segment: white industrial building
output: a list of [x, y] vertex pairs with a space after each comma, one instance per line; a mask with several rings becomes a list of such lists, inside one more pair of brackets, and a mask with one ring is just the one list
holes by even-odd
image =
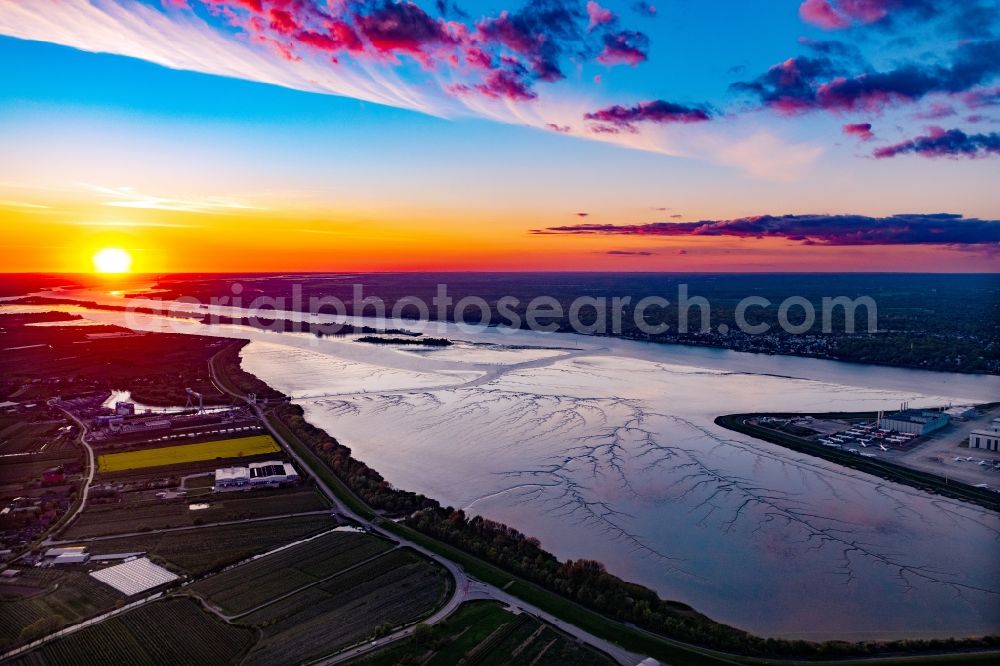
[[947, 413], [940, 411], [913, 409], [907, 409], [882, 417], [878, 427], [884, 430], [924, 435], [944, 427], [950, 423], [950, 418]]
[[67, 547], [50, 548], [43, 554], [44, 562], [50, 566], [75, 565], [83, 564], [87, 563], [90, 557], [85, 546], [71, 546]]
[[970, 433], [969, 440], [969, 449], [983, 449], [996, 452], [1000, 450], [1000, 419], [993, 419], [988, 429], [974, 430]]
[[251, 463], [247, 466], [220, 468], [215, 470], [215, 486], [217, 490], [224, 489], [266, 487], [271, 487], [298, 482], [300, 477], [291, 463], [279, 461], [267, 461], [256, 463]]
[[963, 420], [969, 418], [976, 416], [976, 410], [974, 406], [953, 406], [943, 410], [950, 418]]

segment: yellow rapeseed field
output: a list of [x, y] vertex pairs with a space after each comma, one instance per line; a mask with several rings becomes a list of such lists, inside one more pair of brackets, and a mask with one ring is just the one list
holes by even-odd
[[98, 459], [98, 472], [111, 472], [148, 467], [152, 467], [216, 459], [250, 456], [280, 451], [280, 447], [270, 435], [258, 435], [247, 437], [126, 452], [100, 455]]

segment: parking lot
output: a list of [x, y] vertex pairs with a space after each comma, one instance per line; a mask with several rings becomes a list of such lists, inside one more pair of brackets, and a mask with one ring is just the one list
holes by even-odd
[[981, 413], [977, 417], [963, 421], [953, 420], [951, 424], [916, 441], [914, 445], [905, 451], [892, 451], [882, 454], [887, 460], [916, 469], [929, 472], [972, 485], [986, 484], [991, 488], [1000, 488], [1000, 469], [996, 469], [1000, 456], [995, 452], [968, 448], [969, 433], [975, 429], [987, 429], [993, 418], [1000, 418], [1000, 406]]

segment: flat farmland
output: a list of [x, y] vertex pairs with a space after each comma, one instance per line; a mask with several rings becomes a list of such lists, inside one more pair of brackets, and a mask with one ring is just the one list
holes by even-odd
[[348, 662], [353, 666], [394, 666], [401, 663], [420, 663], [426, 666], [450, 666], [457, 663], [485, 666], [544, 666], [570, 664], [582, 666], [612, 666], [615, 662], [607, 656], [579, 643], [573, 638], [526, 614], [515, 615], [495, 601], [474, 601], [463, 604], [456, 613], [443, 622], [430, 627], [430, 639], [420, 644], [414, 639], [390, 645], [374, 653]]
[[285, 599], [280, 600], [244, 617], [239, 621], [261, 628], [263, 636], [243, 662], [246, 666], [282, 663], [299, 663], [319, 658], [372, 637], [378, 625], [398, 626], [416, 621], [432, 612], [443, 603], [452, 583], [443, 568], [407, 549], [396, 549], [378, 558]]
[[68, 450], [51, 453], [47, 452], [43, 453], [7, 458], [0, 467], [0, 486], [10, 485], [18, 487], [27, 482], [40, 477], [45, 470], [67, 463], [83, 460], [82, 453]]
[[112, 588], [100, 583], [82, 571], [63, 571], [51, 569], [27, 569], [22, 572], [17, 581], [17, 594], [6, 593], [4, 584], [0, 584], [0, 650], [28, 642], [58, 628], [111, 609], [123, 596]]
[[48, 643], [10, 662], [19, 666], [128, 666], [172, 664], [200, 664], [213, 665], [236, 664], [254, 641], [254, 634], [251, 630], [227, 624], [203, 611], [192, 600], [172, 599], [148, 604]]
[[14, 417], [5, 416], [0, 418], [0, 455], [42, 452], [55, 452], [72, 446], [72, 441], [67, 438], [65, 432], [60, 432], [60, 428], [66, 423], [62, 421], [27, 421]]
[[198, 524], [240, 520], [328, 509], [329, 504], [316, 490], [309, 486], [224, 493], [194, 498], [199, 502], [209, 504], [208, 509], [190, 510], [188, 501], [165, 500], [133, 501], [125, 500], [117, 503], [88, 506], [63, 534], [66, 539], [78, 539], [189, 526]]
[[369, 535], [350, 532], [338, 532], [324, 535], [274, 554], [239, 566], [194, 584], [191, 589], [231, 615], [247, 612], [270, 600], [331, 576], [391, 549], [394, 545], [383, 539]]
[[225, 567], [278, 547], [331, 529], [335, 524], [328, 516], [317, 515], [288, 518], [245, 524], [198, 528], [188, 530], [93, 541], [87, 544], [91, 553], [98, 554], [145, 551], [155, 560], [195, 576]]
[[[258, 455], [227, 459], [214, 459], [165, 465], [154, 467], [150, 467], [121, 470], [113, 472], [99, 472], [98, 477], [101, 482], [121, 482], [125, 483], [146, 480], [170, 478], [178, 480], [182, 476], [193, 474], [207, 474], [212, 473], [214, 482], [214, 470], [222, 466], [231, 465], [246, 465], [251, 462], [260, 462], [284, 457], [273, 452]], [[99, 455], [115, 455], [117, 454], [103, 454]]]
[[280, 451], [280, 447], [270, 435], [256, 435], [248, 437], [146, 449], [117, 453], [103, 454], [98, 457], [98, 471], [104, 473], [226, 458], [235, 458], [252, 456]]

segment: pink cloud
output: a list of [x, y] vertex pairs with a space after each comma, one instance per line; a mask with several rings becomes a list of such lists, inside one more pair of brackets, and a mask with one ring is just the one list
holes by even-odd
[[609, 65], [622, 64], [637, 65], [647, 59], [648, 38], [642, 33], [627, 30], [616, 33], [605, 35], [603, 39], [604, 46], [597, 58], [599, 62]]
[[586, 4], [586, 9], [589, 19], [588, 29], [593, 30], [598, 26], [610, 23], [616, 18], [613, 12], [601, 6], [593, 0], [591, 0]]
[[799, 11], [800, 17], [805, 21], [826, 30], [834, 30], [846, 28], [854, 23], [869, 24], [881, 19], [887, 15], [891, 0], [805, 0], [800, 6]]
[[870, 141], [876, 137], [871, 130], [872, 126], [871, 123], [854, 123], [843, 125], [842, 130], [845, 134], [856, 137], [863, 141]]

